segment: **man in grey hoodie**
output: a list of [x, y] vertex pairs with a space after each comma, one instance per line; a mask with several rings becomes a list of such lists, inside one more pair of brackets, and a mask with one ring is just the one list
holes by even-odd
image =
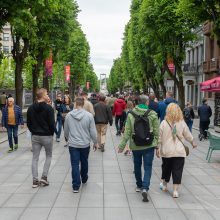
[[[74, 193], [78, 193], [82, 182], [84, 185], [88, 179], [88, 159], [90, 148], [90, 143], [92, 139], [94, 145], [93, 147], [95, 151], [98, 145], [97, 140], [97, 134], [94, 119], [92, 114], [83, 109], [84, 102], [84, 98], [76, 98], [75, 105], [76, 103], [76, 108], [67, 114], [65, 121], [64, 128], [64, 136], [67, 138], [69, 147], [70, 157], [72, 169], [72, 185]], [[81, 172], [79, 169], [79, 165], [81, 162]]]

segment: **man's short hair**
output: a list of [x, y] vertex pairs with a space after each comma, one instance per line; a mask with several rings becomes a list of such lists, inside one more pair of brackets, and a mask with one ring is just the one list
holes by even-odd
[[149, 96], [150, 101], [151, 100], [154, 100], [156, 98], [154, 93], [151, 93]]
[[76, 107], [77, 106], [83, 107], [84, 105], [84, 98], [82, 97], [77, 97], [75, 100]]
[[45, 94], [46, 95], [47, 94], [47, 90], [45, 88], [41, 88], [37, 90], [36, 95], [37, 100], [39, 100], [43, 98]]
[[105, 101], [106, 97], [103, 95], [102, 94], [99, 98], [100, 101]]
[[138, 104], [145, 104], [149, 101], [149, 97], [145, 95], [140, 95], [138, 99]]
[[167, 94], [168, 96], [173, 98], [174, 95], [172, 91], [167, 91]]
[[207, 101], [207, 99], [205, 98], [203, 98], [202, 102], [204, 105]]

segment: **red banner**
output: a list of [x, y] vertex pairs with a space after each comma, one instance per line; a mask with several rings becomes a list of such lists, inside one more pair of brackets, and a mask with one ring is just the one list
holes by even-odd
[[65, 66], [65, 78], [66, 76], [65, 80], [69, 82], [70, 80], [70, 65], [66, 65], [68, 66]]
[[175, 66], [172, 59], [168, 59], [167, 64], [170, 71], [170, 72], [174, 74], [175, 70]]
[[52, 77], [52, 68], [53, 64], [52, 55], [52, 51], [50, 51], [50, 55], [49, 58], [46, 59], [45, 64], [45, 73], [47, 77]]
[[88, 91], [90, 87], [90, 82], [86, 82], [86, 87]]

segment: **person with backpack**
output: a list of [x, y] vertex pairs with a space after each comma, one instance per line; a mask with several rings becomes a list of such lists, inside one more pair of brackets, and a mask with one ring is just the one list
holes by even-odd
[[193, 120], [195, 117], [194, 111], [190, 102], [187, 102], [186, 108], [183, 110], [183, 113], [184, 119], [186, 123], [189, 128], [189, 129], [192, 134], [192, 130]]
[[[144, 202], [148, 202], [148, 192], [150, 185], [150, 181], [152, 173], [152, 163], [153, 163], [155, 147], [158, 145], [159, 129], [159, 122], [158, 117], [156, 112], [151, 110], [148, 108], [149, 100], [148, 96], [144, 95], [140, 95], [138, 101], [138, 105], [128, 114], [125, 126], [125, 131], [120, 144], [118, 148], [118, 153], [122, 153], [125, 147], [127, 142], [129, 141], [129, 146], [132, 151], [134, 164], [134, 170], [136, 181], [136, 192], [142, 192], [143, 200]], [[144, 174], [142, 177], [142, 162], [143, 161]]]

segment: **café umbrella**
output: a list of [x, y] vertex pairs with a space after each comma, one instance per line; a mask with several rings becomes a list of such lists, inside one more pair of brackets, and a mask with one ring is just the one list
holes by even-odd
[[200, 84], [200, 90], [206, 92], [220, 92], [220, 76], [218, 77], [216, 77], [212, 79], [205, 81], [201, 83]]

